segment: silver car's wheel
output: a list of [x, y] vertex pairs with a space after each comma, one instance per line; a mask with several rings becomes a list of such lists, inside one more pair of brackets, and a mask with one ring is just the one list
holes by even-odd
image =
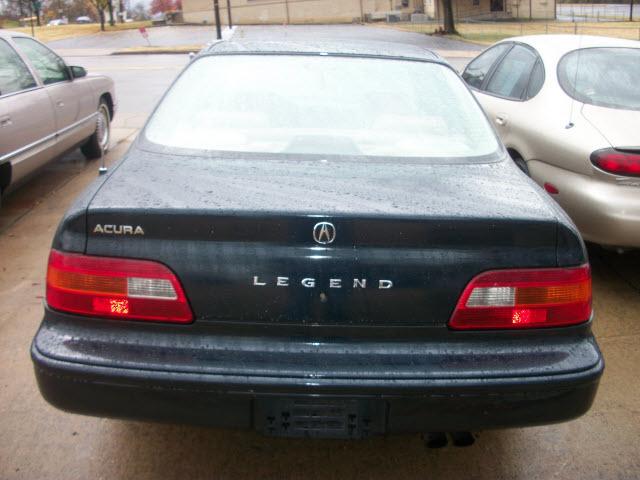
[[109, 107], [105, 99], [101, 99], [96, 115], [96, 128], [93, 134], [88, 138], [86, 143], [81, 148], [83, 154], [89, 159], [99, 158], [102, 155], [107, 152], [109, 147], [111, 138], [110, 135], [110, 112]]
[[101, 102], [97, 117], [96, 134], [98, 142], [103, 152], [107, 152], [109, 147], [110, 139], [110, 117], [109, 113], [108, 106]]

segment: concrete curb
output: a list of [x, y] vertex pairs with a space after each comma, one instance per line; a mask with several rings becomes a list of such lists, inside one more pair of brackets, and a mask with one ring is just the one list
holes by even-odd
[[169, 48], [163, 49], [164, 48], [151, 49], [129, 50], [116, 50], [109, 55], [167, 55], [171, 54], [176, 55], [183, 55], [191, 53], [196, 53], [202, 49], [204, 45], [198, 47], [190, 49], [173, 49]]
[[110, 53], [112, 55], [131, 55], [178, 54], [184, 54], [197, 53], [204, 48], [221, 41], [228, 41], [232, 39], [238, 27], [234, 25], [231, 29], [227, 28], [222, 30], [222, 40], [215, 39], [205, 45], [179, 46], [172, 47], [170, 46], [134, 47], [116, 50]]

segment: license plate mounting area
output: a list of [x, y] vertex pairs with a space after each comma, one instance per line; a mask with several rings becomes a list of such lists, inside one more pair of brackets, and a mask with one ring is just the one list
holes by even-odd
[[384, 431], [385, 419], [385, 407], [384, 402], [368, 401], [353, 399], [305, 397], [306, 398], [284, 398], [256, 400], [254, 404], [256, 428], [266, 435], [284, 437], [335, 438], [353, 439], [366, 437], [374, 433], [380, 433]]

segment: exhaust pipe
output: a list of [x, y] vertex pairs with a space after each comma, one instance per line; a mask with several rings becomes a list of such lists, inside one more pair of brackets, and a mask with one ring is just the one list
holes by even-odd
[[451, 432], [450, 435], [452, 439], [453, 444], [457, 447], [469, 447], [475, 443], [475, 438], [472, 433], [467, 431], [468, 432]]
[[438, 449], [447, 446], [448, 442], [447, 435], [443, 432], [429, 432], [423, 435], [423, 439], [427, 447], [431, 449]]
[[448, 434], [445, 432], [429, 432], [423, 435], [423, 439], [427, 447], [431, 449], [437, 449], [446, 447], [449, 444], [449, 436], [453, 445], [457, 447], [469, 447], [475, 443], [475, 437], [471, 432], [465, 431], [460, 432], [449, 432]]

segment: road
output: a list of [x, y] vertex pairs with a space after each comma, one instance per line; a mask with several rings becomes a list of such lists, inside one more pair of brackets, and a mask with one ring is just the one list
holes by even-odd
[[[557, 3], [557, 20], [561, 21], [580, 22], [611, 21], [628, 21], [630, 17], [630, 4], [621, 4], [573, 3], [569, 4]], [[640, 13], [640, 7], [634, 7], [634, 17], [637, 18]]]
[[49, 42], [48, 45], [57, 50], [72, 49], [118, 49], [130, 47], [153, 45], [166, 47], [199, 44], [205, 44], [213, 39], [215, 35], [215, 26], [164, 26], [160, 27], [148, 27], [149, 42], [136, 30], [128, 30], [109, 32], [59, 40]]
[[[61, 413], [44, 402], [36, 389], [28, 349], [41, 318], [47, 254], [56, 225], [68, 205], [97, 175], [97, 162], [85, 162], [77, 152], [49, 165], [37, 177], [7, 198], [0, 212], [0, 420], [0, 479], [204, 479], [304, 478], [309, 479], [357, 478], [572, 479], [631, 479], [640, 477], [640, 383], [636, 374], [640, 359], [640, 253], [619, 254], [591, 248], [594, 276], [595, 331], [608, 364], [594, 408], [585, 416], [572, 422], [550, 426], [479, 433], [477, 444], [468, 448], [425, 449], [417, 435], [376, 438], [361, 441], [297, 440], [267, 438], [256, 433], [94, 418]], [[119, 57], [92, 55], [68, 56], [67, 61], [110, 74], [115, 78], [120, 108], [114, 123], [114, 146], [106, 161], [111, 165], [122, 156], [162, 92], [187, 62], [186, 55]], [[357, 35], [392, 38], [381, 29], [306, 27], [297, 33], [311, 37]], [[239, 33], [246, 36], [289, 35], [296, 29], [240, 29]], [[425, 37], [392, 33], [396, 41], [425, 42]], [[463, 51], [460, 45], [452, 45], [451, 51]]]

